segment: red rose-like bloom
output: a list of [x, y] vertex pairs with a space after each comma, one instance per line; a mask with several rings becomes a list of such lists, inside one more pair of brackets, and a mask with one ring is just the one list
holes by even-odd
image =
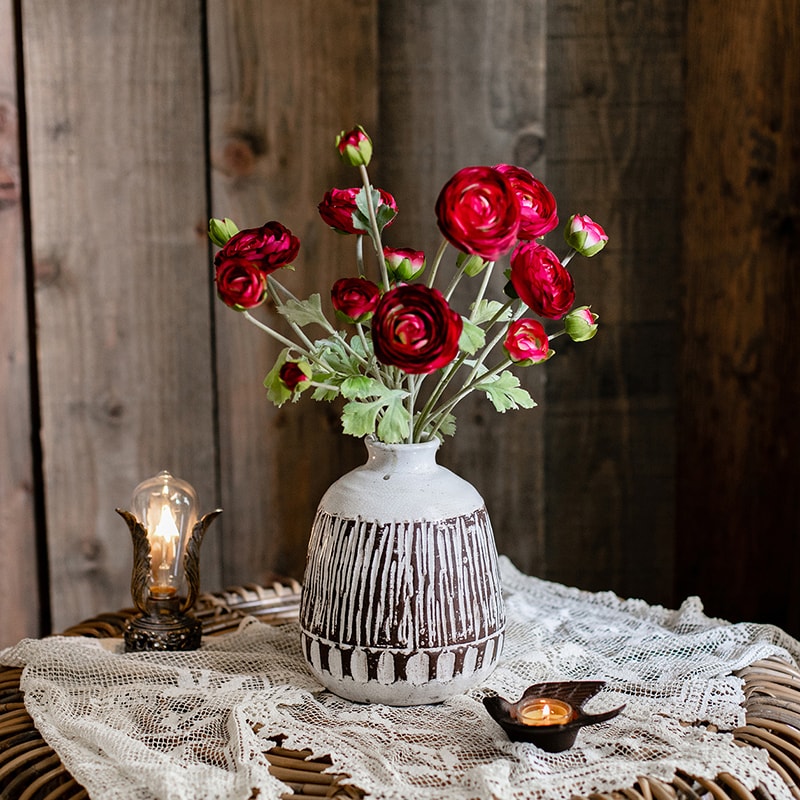
[[532, 240], [544, 235], [555, 228], [558, 224], [557, 207], [555, 198], [545, 185], [524, 168], [513, 165], [499, 164], [494, 168], [505, 176], [511, 184], [519, 201], [521, 217], [518, 238], [525, 240]]
[[336, 312], [349, 322], [363, 322], [371, 316], [377, 307], [380, 297], [380, 289], [375, 283], [363, 278], [344, 278], [336, 281], [331, 290], [332, 303]]
[[553, 319], [561, 319], [573, 304], [575, 299], [574, 284], [572, 277], [553, 252], [543, 245], [523, 241], [511, 255], [511, 270], [510, 279], [515, 291], [527, 306], [540, 316]]
[[218, 296], [225, 304], [234, 309], [240, 311], [253, 308], [261, 304], [266, 299], [266, 274], [253, 262], [241, 258], [237, 259], [226, 259], [216, 265], [216, 282]]
[[267, 274], [291, 263], [299, 251], [300, 242], [287, 228], [277, 221], [271, 221], [258, 228], [245, 229], [233, 235], [215, 257], [215, 262], [217, 266], [230, 259], [250, 262]]
[[381, 363], [398, 367], [408, 374], [426, 374], [449, 364], [457, 356], [459, 339], [463, 328], [463, 320], [449, 305], [439, 290], [418, 284], [401, 286], [386, 292], [381, 299], [372, 321], [372, 336], [375, 354]]
[[517, 196], [510, 182], [498, 171], [490, 167], [474, 166], [461, 169], [442, 188], [436, 203], [436, 214], [440, 231], [457, 249], [492, 261], [510, 250], [517, 238], [520, 221], [520, 208]]
[[536, 320], [526, 318], [512, 322], [508, 330], [504, 344], [505, 349], [512, 360], [524, 365], [542, 362], [548, 359], [550, 351], [548, 338], [542, 323]]
[[[350, 234], [362, 234], [366, 232], [355, 227], [353, 223], [353, 214], [357, 211], [356, 198], [362, 187], [353, 187], [345, 189], [334, 188], [325, 193], [322, 201], [318, 206], [318, 210], [321, 217], [329, 226], [340, 232]], [[388, 207], [397, 213], [397, 203], [391, 194], [382, 189], [378, 189], [380, 197], [380, 204]], [[391, 224], [391, 219], [387, 224]]]
[[291, 361], [287, 361], [280, 367], [279, 374], [280, 379], [290, 391], [294, 391], [300, 383], [309, 380], [308, 376], [302, 369], [298, 363]]

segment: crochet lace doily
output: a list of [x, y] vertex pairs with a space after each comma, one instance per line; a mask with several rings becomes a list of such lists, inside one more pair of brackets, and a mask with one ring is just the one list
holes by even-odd
[[[265, 752], [276, 743], [333, 757], [332, 772], [343, 772], [372, 798], [451, 800], [466, 798], [561, 798], [631, 786], [640, 774], [670, 780], [677, 768], [707, 779], [727, 770], [752, 789], [761, 784], [775, 798], [792, 797], [787, 786], [768, 765], [764, 750], [734, 745], [731, 731], [744, 723], [742, 682], [731, 673], [771, 654], [797, 664], [800, 644], [774, 626], [729, 623], [704, 616], [699, 599], [690, 598], [674, 611], [604, 593], [589, 593], [523, 575], [505, 559], [500, 559], [508, 621], [505, 651], [497, 669], [481, 688], [438, 705], [407, 708], [352, 704], [323, 691], [301, 660], [298, 625], [269, 626], [248, 618], [235, 633], [205, 639], [201, 650], [185, 653], [122, 653], [122, 643], [67, 637], [27, 640], [0, 653], [1, 663], [25, 667], [21, 681], [27, 708], [41, 734], [92, 798], [195, 800], [249, 798], [257, 788], [260, 798], [278, 798], [288, 788], [269, 773]], [[621, 715], [605, 723], [582, 729], [572, 750], [551, 755], [529, 744], [511, 742], [487, 714], [480, 699], [489, 691], [516, 701], [527, 686], [544, 680], [602, 679], [608, 684], [585, 708], [595, 713], [627, 704]]]

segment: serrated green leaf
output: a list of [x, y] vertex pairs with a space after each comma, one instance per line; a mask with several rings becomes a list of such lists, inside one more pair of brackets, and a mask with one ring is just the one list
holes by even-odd
[[274, 403], [277, 407], [281, 407], [286, 401], [292, 398], [292, 393], [280, 379], [279, 373], [281, 368], [286, 361], [289, 353], [289, 348], [285, 348], [279, 354], [272, 368], [264, 379], [263, 384], [267, 390], [267, 396], [270, 401]]
[[408, 409], [403, 405], [404, 393], [392, 395], [391, 401], [387, 404], [378, 423], [377, 433], [381, 441], [388, 443], [398, 443], [407, 441], [410, 428]]
[[379, 400], [368, 402], [357, 401], [355, 400], [345, 404], [342, 410], [342, 425], [344, 433], [358, 437], [362, 437], [375, 432], [377, 417], [383, 403]]
[[532, 408], [537, 405], [526, 389], [520, 386], [519, 378], [509, 371], [505, 371], [496, 376], [477, 384], [475, 388], [484, 391], [496, 410], [502, 413], [510, 409], [525, 408]]
[[[472, 322], [478, 325], [491, 321], [501, 310], [504, 304], [494, 300], [489, 300], [483, 299], [472, 312]], [[506, 308], [505, 312], [499, 317], [499, 321], [508, 321], [511, 317], [511, 312], [510, 308]]]
[[485, 332], [477, 325], [467, 319], [462, 317], [463, 321], [463, 327], [458, 346], [461, 351], [471, 355], [477, 352], [485, 343]]
[[322, 309], [321, 298], [318, 293], [313, 293], [305, 300], [290, 299], [278, 307], [278, 311], [289, 321], [301, 327], [310, 324], [315, 323], [324, 327], [328, 327], [328, 321]]
[[341, 387], [342, 395], [348, 399], [363, 399], [381, 394], [382, 385], [376, 380], [366, 376], [361, 375], [345, 378], [342, 382]]

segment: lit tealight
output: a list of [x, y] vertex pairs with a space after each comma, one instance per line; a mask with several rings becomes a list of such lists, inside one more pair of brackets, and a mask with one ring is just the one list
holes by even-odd
[[564, 701], [551, 698], [532, 698], [519, 702], [513, 712], [518, 722], [524, 725], [535, 726], [563, 725], [569, 723], [573, 717], [573, 707]]

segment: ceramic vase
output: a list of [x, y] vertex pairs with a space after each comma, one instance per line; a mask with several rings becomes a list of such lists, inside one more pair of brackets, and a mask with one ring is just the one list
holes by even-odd
[[503, 648], [505, 618], [494, 537], [484, 502], [473, 486], [436, 462], [437, 441], [415, 444], [387, 445], [367, 437], [367, 462], [335, 482], [323, 496], [316, 513], [309, 545], [300, 614], [303, 653], [312, 671], [326, 688], [350, 701], [405, 705], [435, 703], [476, 686], [491, 673]]

